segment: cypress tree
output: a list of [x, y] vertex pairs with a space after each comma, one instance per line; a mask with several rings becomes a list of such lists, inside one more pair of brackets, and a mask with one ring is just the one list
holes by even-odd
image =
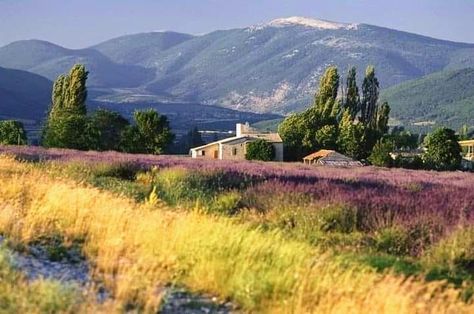
[[86, 106], [87, 92], [86, 83], [88, 75], [84, 65], [76, 64], [71, 70], [68, 76], [68, 87], [65, 92], [65, 107], [70, 114], [87, 115], [87, 110]]
[[377, 108], [376, 129], [380, 136], [387, 133], [388, 131], [388, 127], [389, 115], [391, 110], [390, 107], [387, 102], [385, 102], [379, 107], [377, 107]]
[[339, 76], [337, 68], [334, 66], [330, 66], [332, 67], [327, 68], [325, 72], [320, 81], [319, 89], [315, 96], [314, 105], [318, 112], [322, 117], [324, 119], [333, 117], [334, 114], [338, 113], [337, 106], [339, 105], [336, 98], [338, 93], [339, 85]]
[[378, 80], [375, 75], [375, 68], [372, 66], [368, 66], [366, 70], [366, 74], [363, 82], [362, 89], [362, 93], [363, 95], [361, 105], [361, 121], [368, 126], [374, 126], [376, 123], [376, 108], [378, 100], [379, 94], [379, 84]]
[[357, 85], [356, 72], [356, 67], [351, 67], [348, 72], [346, 84], [346, 93], [344, 105], [344, 109], [349, 111], [351, 116], [354, 120], [360, 108], [360, 101], [359, 90]]
[[60, 75], [53, 85], [52, 102], [48, 116], [48, 119], [43, 130], [42, 140], [44, 145], [48, 147], [53, 147], [83, 149], [88, 145], [85, 142], [85, 131], [87, 120], [86, 113], [87, 115], [86, 103], [87, 93], [86, 84], [88, 73], [83, 65], [75, 65], [70, 71], [68, 75]]

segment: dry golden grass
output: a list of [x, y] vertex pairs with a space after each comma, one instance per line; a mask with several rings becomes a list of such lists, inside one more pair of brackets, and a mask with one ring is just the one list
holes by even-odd
[[27, 242], [43, 237], [61, 235], [66, 243], [80, 239], [83, 243], [84, 254], [94, 265], [94, 276], [102, 279], [115, 298], [113, 309], [119, 311], [127, 304], [136, 304], [146, 312], [156, 311], [161, 299], [159, 287], [170, 282], [185, 285], [194, 291], [214, 294], [223, 299], [230, 298], [248, 312], [306, 313], [474, 313], [474, 306], [459, 301], [458, 291], [441, 283], [429, 283], [387, 275], [379, 275], [362, 268], [344, 267], [306, 244], [286, 240], [278, 233], [262, 232], [234, 222], [230, 219], [207, 216], [199, 212], [172, 212], [156, 206], [138, 204], [128, 199], [92, 188], [54, 179], [27, 164], [22, 164], [5, 157], [0, 157], [0, 231], [16, 241]]

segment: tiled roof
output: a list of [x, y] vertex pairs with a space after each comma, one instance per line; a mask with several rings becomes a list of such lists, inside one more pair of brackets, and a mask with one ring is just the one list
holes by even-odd
[[332, 153], [337, 153], [333, 150], [325, 150], [323, 149], [309, 155], [303, 158], [305, 160], [312, 160], [320, 158], [325, 157]]

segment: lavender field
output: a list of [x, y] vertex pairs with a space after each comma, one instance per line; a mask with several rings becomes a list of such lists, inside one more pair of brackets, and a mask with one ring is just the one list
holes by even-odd
[[[201, 160], [175, 156], [134, 155], [112, 152], [103, 153], [33, 147], [0, 146], [0, 155], [11, 156], [21, 162], [12, 169], [27, 167], [34, 177], [37, 170], [53, 182], [71, 179], [81, 198], [104, 191], [129, 199], [146, 208], [129, 212], [133, 219], [168, 219], [174, 214], [178, 222], [184, 219], [193, 220], [172, 229], [169, 222], [165, 223], [168, 234], [177, 232], [178, 242], [185, 241], [190, 248], [178, 246], [166, 254], [181, 254], [182, 263], [177, 262], [176, 270], [165, 268], [153, 275], [162, 278], [184, 277], [177, 281], [190, 288], [228, 297], [246, 310], [262, 310], [262, 302], [269, 302], [281, 310], [289, 306], [270, 302], [269, 295], [298, 297], [298, 293], [287, 293], [296, 282], [275, 283], [274, 269], [256, 271], [255, 265], [287, 268], [287, 259], [328, 259], [323, 265], [345, 265], [342, 269], [363, 269], [363, 272], [389, 274], [393, 279], [383, 277], [384, 287], [400, 287], [390, 280], [413, 280], [413, 284], [429, 287], [433, 284], [455, 296], [448, 302], [461, 302], [462, 306], [471, 306], [474, 289], [474, 205], [473, 193], [474, 177], [473, 173], [420, 171], [366, 167], [351, 169], [307, 166], [297, 163], [238, 162]], [[88, 259], [95, 260], [99, 251], [109, 252], [108, 226], [93, 219], [121, 219], [120, 212], [112, 203], [101, 209], [94, 207], [98, 195], [90, 199], [92, 213], [83, 212], [98, 218], [87, 218], [87, 224], [95, 226], [89, 231], [81, 231], [78, 236], [101, 231], [96, 236], [104, 239], [104, 248], [86, 241], [83, 250]], [[76, 233], [74, 224], [76, 212], [66, 213], [69, 207], [76, 208], [73, 196], [63, 196], [74, 201], [67, 206], [59, 196], [62, 192], [51, 183], [57, 212], [45, 220], [72, 222], [72, 234]], [[357, 283], [357, 277], [342, 275], [337, 280], [348, 278], [349, 282], [331, 283], [332, 290], [324, 296], [332, 298], [340, 285], [353, 285], [356, 292], [365, 287], [371, 291], [376, 286]], [[237, 276], [224, 280], [226, 276], [217, 275], [219, 268], [228, 273], [227, 265], [237, 258], [232, 254], [244, 254], [242, 268]], [[246, 271], [257, 292], [251, 297], [243, 297], [241, 281]], [[318, 309], [324, 302], [317, 298], [291, 308], [304, 311]], [[272, 255], [276, 245], [303, 246], [291, 248], [291, 258], [282, 251], [278, 257]], [[39, 229], [38, 234], [58, 234], [55, 222]], [[162, 258], [149, 258], [143, 267], [159, 267]], [[101, 272], [112, 271], [119, 260], [111, 259]], [[146, 226], [148, 237], [157, 237], [154, 225]], [[227, 243], [217, 240], [236, 232], [235, 239]], [[148, 243], [142, 229], [136, 229], [138, 240]], [[180, 238], [191, 225], [197, 228], [189, 237]], [[258, 258], [260, 250], [269, 250], [269, 260]], [[126, 251], [116, 251], [133, 259], [128, 250], [136, 244], [132, 241]], [[255, 260], [248, 260], [247, 250], [256, 250]], [[245, 244], [242, 239], [256, 235], [258, 239]], [[117, 225], [114, 237], [126, 236]], [[98, 188], [99, 192], [79, 192], [90, 187]], [[104, 284], [112, 290], [116, 283], [105, 280]], [[266, 278], [268, 286], [260, 284], [255, 278]], [[193, 281], [189, 276], [195, 272], [204, 271]], [[328, 270], [318, 269], [315, 276], [326, 274]], [[204, 274], [216, 273], [203, 282]], [[52, 201], [40, 196], [39, 203]], [[145, 246], [140, 254], [150, 254]], [[146, 303], [150, 296], [140, 296]], [[202, 240], [194, 243], [194, 236]], [[135, 272], [129, 276], [143, 276]], [[424, 293], [415, 297], [426, 298]], [[365, 301], [360, 302], [361, 312]], [[127, 295], [119, 303], [131, 297]], [[359, 300], [353, 295], [350, 300]], [[35, 184], [32, 178], [28, 184]]]
[[[393, 225], [422, 232], [429, 243], [434, 243], [461, 225], [474, 225], [474, 175], [469, 173], [455, 172], [437, 172], [367, 167], [351, 169], [307, 166], [296, 163], [289, 164], [275, 163], [196, 160], [185, 157], [169, 156], [135, 155], [112, 152], [102, 153], [32, 147], [0, 147], [0, 153], [14, 155], [21, 159], [37, 161], [104, 163], [133, 167], [146, 170], [156, 167], [160, 169], [182, 169], [194, 173], [202, 173], [202, 177], [217, 173], [223, 182], [233, 182], [232, 188], [241, 184], [233, 181], [247, 182], [241, 192], [244, 204], [264, 212], [273, 210], [272, 206], [304, 198], [308, 200], [307, 208], [316, 208], [332, 205], [348, 206], [357, 210], [358, 221], [357, 228], [370, 233]], [[425, 247], [421, 242], [415, 250], [421, 250]], [[230, 188], [223, 185], [223, 189]]]

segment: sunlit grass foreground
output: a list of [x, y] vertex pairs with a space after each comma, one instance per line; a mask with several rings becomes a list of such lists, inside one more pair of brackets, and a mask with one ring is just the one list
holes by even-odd
[[117, 312], [130, 305], [152, 312], [158, 308], [161, 297], [160, 286], [169, 283], [181, 284], [196, 292], [204, 292], [231, 299], [245, 311], [253, 312], [314, 313], [474, 313], [474, 306], [461, 302], [458, 298], [458, 291], [441, 283], [429, 283], [388, 275], [380, 275], [359, 267], [355, 268], [339, 264], [328, 255], [323, 255], [309, 245], [285, 240], [280, 234], [260, 231], [234, 222], [230, 219], [207, 216], [196, 211], [173, 212], [154, 204], [140, 205], [130, 200], [92, 188], [54, 179], [28, 164], [24, 164], [5, 157], [0, 157], [0, 231], [14, 241], [26, 243], [43, 238], [60, 236], [65, 243], [79, 242], [83, 244], [84, 253], [93, 266], [95, 277], [102, 280], [115, 299], [113, 306]]

